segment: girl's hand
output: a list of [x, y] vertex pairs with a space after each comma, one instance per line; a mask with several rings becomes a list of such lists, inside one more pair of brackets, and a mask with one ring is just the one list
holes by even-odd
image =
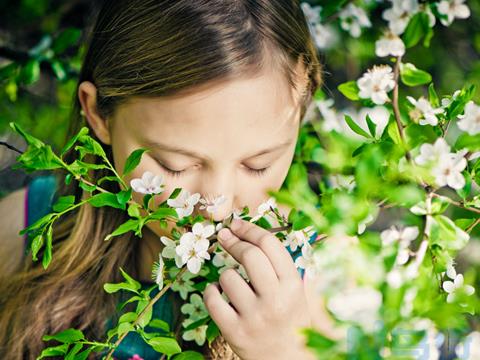
[[303, 338], [298, 329], [312, 325], [302, 280], [288, 251], [276, 236], [264, 229], [248, 221], [235, 219], [231, 224], [230, 229], [222, 229], [218, 234], [219, 241], [225, 250], [244, 266], [250, 280], [249, 285], [235, 269], [227, 269], [220, 276], [220, 284], [231, 303], [225, 301], [217, 284], [211, 284], [205, 289], [203, 299], [208, 311], [234, 352], [244, 360], [257, 359], [267, 360], [272, 359], [315, 359], [312, 353], [305, 347]]

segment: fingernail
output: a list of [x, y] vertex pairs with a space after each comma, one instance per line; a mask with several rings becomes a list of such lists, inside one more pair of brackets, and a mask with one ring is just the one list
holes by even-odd
[[218, 233], [218, 237], [221, 242], [225, 242], [226, 241], [232, 237], [232, 234], [230, 230], [226, 228], [222, 228]]
[[234, 230], [234, 231], [239, 229], [241, 225], [241, 221], [238, 219], [233, 219], [230, 226], [231, 229]]

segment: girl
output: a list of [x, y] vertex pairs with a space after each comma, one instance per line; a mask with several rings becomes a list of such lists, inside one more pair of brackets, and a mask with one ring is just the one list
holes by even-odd
[[[69, 138], [83, 126], [88, 126], [104, 148], [115, 167], [120, 170], [130, 152], [142, 146], [151, 149], [128, 179], [140, 178], [146, 170], [164, 176], [166, 188], [157, 201], [163, 202], [175, 187], [181, 187], [207, 198], [222, 195], [226, 198], [214, 215], [213, 220], [219, 221], [246, 205], [253, 211], [267, 198], [267, 190], [281, 188], [293, 158], [299, 129], [312, 95], [321, 84], [321, 69], [304, 15], [297, 0], [106, 0], [102, 5], [90, 36], [74, 100]], [[162, 248], [159, 236], [169, 236], [171, 227], [164, 229], [149, 222], [141, 239], [127, 234], [105, 243], [104, 237], [126, 220], [126, 213], [109, 207], [95, 208], [84, 206], [58, 223], [54, 232], [53, 261], [46, 270], [26, 257], [22, 268], [11, 277], [2, 279], [0, 287], [0, 356], [10, 359], [32, 359], [46, 346], [41, 337], [71, 327], [83, 330], [88, 339], [103, 339], [109, 318], [114, 316], [117, 299], [103, 291], [103, 283], [120, 281], [119, 266], [146, 284], [150, 283], [152, 265]], [[251, 288], [235, 270], [222, 273], [219, 285], [209, 284], [204, 293], [205, 306], [223, 334], [210, 350], [206, 345], [201, 351], [208, 357], [255, 359], [312, 359], [293, 329], [312, 325], [313, 311], [291, 257], [277, 238], [258, 226], [242, 220], [235, 229], [221, 231], [218, 235], [225, 250], [244, 266], [251, 280]], [[141, 357], [156, 358], [146, 349], [124, 349], [113, 356], [127, 359], [135, 353]], [[85, 195], [74, 181], [69, 187], [62, 183], [58, 195], [74, 194], [78, 200]], [[172, 313], [178, 314], [179, 298], [170, 293], [163, 306], [172, 305]], [[108, 174], [103, 170], [93, 170], [92, 177], [98, 179]], [[106, 190], [119, 191], [114, 182], [105, 182]], [[220, 295], [220, 287], [233, 302], [229, 305]], [[225, 340], [230, 355], [220, 352]], [[76, 157], [75, 151], [67, 154], [69, 163]], [[143, 194], [135, 193], [133, 198], [140, 203]], [[196, 208], [195, 213], [209, 217], [207, 213]], [[288, 215], [289, 208], [281, 207], [283, 214]], [[135, 347], [135, 338], [127, 346]]]

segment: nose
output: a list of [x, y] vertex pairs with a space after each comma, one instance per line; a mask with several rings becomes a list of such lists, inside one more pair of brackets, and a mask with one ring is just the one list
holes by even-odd
[[[227, 173], [222, 173], [204, 179], [197, 192], [201, 194], [202, 202], [206, 202], [206, 204], [198, 203], [197, 205], [198, 213], [207, 219], [212, 219], [215, 221], [221, 221], [230, 215], [234, 207], [235, 194], [234, 191], [235, 185], [232, 176]], [[223, 200], [218, 202], [218, 200], [223, 196]], [[213, 210], [213, 212], [209, 212], [209, 210]]]

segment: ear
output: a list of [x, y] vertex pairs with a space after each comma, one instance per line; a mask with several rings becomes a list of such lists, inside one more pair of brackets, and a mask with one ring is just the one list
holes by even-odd
[[78, 88], [78, 94], [79, 100], [88, 123], [93, 130], [98, 139], [104, 143], [104, 144], [111, 145], [111, 141], [110, 132], [108, 124], [108, 119], [102, 118], [98, 112], [97, 107], [97, 90], [95, 86], [92, 82], [87, 81], [83, 81]]

